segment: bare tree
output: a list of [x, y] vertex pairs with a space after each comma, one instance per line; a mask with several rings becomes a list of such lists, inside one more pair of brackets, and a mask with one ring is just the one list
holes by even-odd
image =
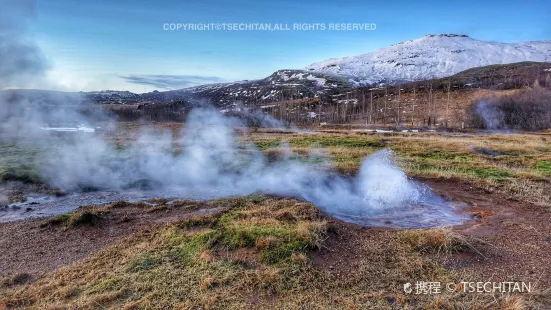
[[448, 78], [447, 87], [447, 98], [446, 115], [446, 127], [448, 127], [449, 118], [449, 114], [450, 98], [451, 82]]
[[411, 125], [414, 126], [414, 120], [416, 97], [416, 83], [414, 83], [413, 88], [413, 93], [412, 108], [411, 121]]
[[369, 124], [372, 124], [372, 120], [373, 106], [373, 92], [374, 91], [370, 90], [370, 109], [369, 120]]
[[383, 116], [383, 124], [386, 125], [386, 118], [387, 102], [388, 90], [386, 86], [385, 87], [384, 103]]
[[398, 86], [398, 94], [396, 119], [396, 127], [400, 127], [401, 117], [401, 88], [402, 87]]
[[[428, 126], [430, 127], [431, 125], [432, 109], [431, 110], [433, 98], [433, 84], [431, 80], [429, 87], [429, 91], [428, 106]], [[433, 121], [434, 123], [434, 120]]]

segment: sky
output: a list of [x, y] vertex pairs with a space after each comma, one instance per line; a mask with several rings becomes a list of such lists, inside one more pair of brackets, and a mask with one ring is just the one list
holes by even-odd
[[[112, 89], [140, 92], [171, 89], [210, 83], [263, 78], [280, 69], [299, 69], [316, 62], [331, 58], [359, 55], [406, 40], [418, 38], [426, 34], [445, 33], [466, 34], [475, 39], [502, 42], [514, 42], [551, 39], [551, 5], [548, 1], [447, 1], [343, 0], [339, 1], [287, 0], [270, 1], [250, 0], [159, 0], [155, 1], [135, 0], [37, 0], [33, 12], [28, 18], [27, 37], [35, 41], [49, 65], [45, 73], [47, 82], [35, 83], [33, 87], [80, 91]], [[220, 31], [164, 30], [165, 24], [187, 24], [229, 23], [286, 25], [291, 28], [297, 23], [328, 25], [334, 23], [376, 24], [375, 30], [337, 31], [321, 30], [297, 31]], [[0, 0], [0, 11], [3, 2], [16, 0]]]

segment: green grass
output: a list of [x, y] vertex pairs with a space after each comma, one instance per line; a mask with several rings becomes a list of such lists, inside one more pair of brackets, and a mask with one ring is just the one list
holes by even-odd
[[17, 166], [23, 164], [32, 165], [36, 165], [39, 161], [42, 150], [29, 143], [9, 143], [0, 141], [0, 166]]
[[449, 162], [463, 162], [475, 160], [475, 156], [471, 154], [460, 153], [455, 151], [442, 150], [436, 149], [427, 149], [422, 151], [414, 150], [400, 150], [396, 153], [400, 156], [415, 158], [422, 160], [444, 161]]
[[128, 270], [131, 272], [137, 272], [151, 269], [155, 267], [159, 262], [159, 261], [147, 254], [145, 255], [140, 255], [131, 260], [128, 266]]
[[19, 166], [14, 166], [0, 167], [0, 183], [5, 182], [16, 181], [28, 184], [39, 184], [43, 183], [43, 179], [39, 175], [32, 167], [25, 165], [21, 165]]
[[0, 183], [12, 181], [17, 181], [29, 184], [38, 184], [43, 182], [42, 178], [38, 174], [35, 169], [39, 164], [39, 162], [41, 151], [32, 145], [24, 143], [12, 143], [0, 142]]
[[[383, 148], [395, 150], [397, 164], [411, 177], [430, 179], [455, 179], [487, 189], [492, 189], [528, 202], [544, 206], [551, 206], [551, 196], [544, 194], [551, 190], [546, 178], [551, 175], [550, 148], [548, 142], [542, 140], [540, 134], [495, 135], [483, 136], [469, 136], [461, 134], [426, 134], [394, 133], [386, 136], [378, 134], [367, 136], [343, 131], [338, 133], [332, 132], [313, 135], [285, 135], [285, 136], [254, 134], [247, 138], [263, 147], [265, 155], [271, 160], [277, 160], [283, 153], [274, 147], [281, 141], [286, 141], [295, 154], [292, 158], [323, 166], [331, 165], [337, 172], [352, 175], [358, 172], [362, 159], [374, 152]], [[326, 150], [329, 157], [316, 161], [308, 160], [309, 148], [320, 147]], [[500, 156], [490, 156], [476, 153], [474, 149], [486, 149], [495, 152]], [[524, 184], [522, 191], [511, 192], [511, 188], [519, 187], [516, 184]]]
[[87, 207], [83, 209], [78, 210], [72, 213], [67, 213], [58, 215], [44, 221], [41, 224], [42, 227], [51, 226], [61, 226], [65, 228], [65, 229], [83, 226], [90, 226], [98, 224], [101, 220], [105, 214], [109, 212], [108, 208], [100, 207]]
[[325, 136], [311, 135], [309, 136], [300, 136], [289, 139], [289, 143], [291, 146], [302, 147], [313, 147], [317, 146], [320, 147], [343, 148], [381, 148], [385, 146], [385, 144], [379, 140], [372, 139], [360, 136]]
[[538, 161], [536, 167], [536, 171], [537, 171], [545, 175], [551, 176], [551, 161]]
[[[324, 233], [324, 222], [311, 222], [317, 212], [305, 212], [304, 218], [299, 214], [290, 214], [286, 208], [279, 209], [277, 205], [270, 210], [263, 210], [266, 214], [248, 211], [244, 206], [238, 205], [228, 212], [223, 213], [218, 217], [206, 217], [199, 220], [194, 218], [186, 221], [181, 224], [186, 227], [209, 227], [209, 231], [196, 235], [185, 242], [182, 248], [181, 256], [188, 259], [201, 250], [205, 250], [215, 245], [228, 250], [234, 250], [242, 248], [249, 248], [257, 252], [257, 257], [262, 263], [273, 264], [291, 261], [294, 254], [303, 254], [317, 246]], [[303, 206], [299, 205], [291, 207], [300, 212]], [[253, 203], [263, 203], [255, 198], [249, 198]], [[277, 217], [274, 219], [265, 217], [270, 213]], [[310, 222], [304, 222], [307, 218]]]
[[501, 169], [495, 168], [475, 168], [471, 170], [475, 177], [485, 179], [491, 179], [499, 181], [503, 181], [506, 178], [511, 177], [514, 175], [512, 173]]
[[259, 150], [264, 151], [268, 149], [280, 147], [280, 142], [278, 141], [257, 141], [253, 143], [255, 144], [255, 145]]
[[[37, 294], [30, 291], [19, 290], [8, 304], [18, 307], [29, 308], [58, 304], [73, 304], [80, 308], [94, 308], [98, 307], [119, 308], [134, 305], [139, 308], [165, 308], [178, 303], [220, 307], [239, 298], [231, 288], [244, 292], [250, 290], [264, 297], [297, 285], [295, 275], [307, 268], [307, 253], [318, 246], [325, 236], [326, 223], [312, 205], [294, 200], [253, 195], [246, 197], [215, 200], [207, 204], [229, 207], [226, 211], [205, 217], [188, 219], [145, 232], [124, 241], [125, 245], [120, 244], [99, 253], [86, 262], [90, 266], [58, 270], [65, 276], [55, 276], [51, 283], [42, 287], [43, 291]], [[70, 223], [75, 214], [64, 214], [55, 218], [60, 223]], [[62, 277], [66, 280], [58, 282]]]

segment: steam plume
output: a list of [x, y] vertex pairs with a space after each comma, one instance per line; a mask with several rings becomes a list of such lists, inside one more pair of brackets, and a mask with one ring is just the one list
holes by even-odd
[[30, 80], [42, 75], [47, 68], [45, 59], [41, 51], [33, 41], [28, 30], [28, 22], [35, 14], [36, 1], [30, 0], [0, 0], [0, 90], [12, 87], [20, 87]]
[[[122, 190], [129, 188], [139, 188], [158, 191], [170, 190], [183, 197], [244, 195], [259, 191], [264, 193], [297, 197], [310, 201], [329, 214], [352, 222], [381, 225], [390, 223], [394, 226], [428, 226], [455, 223], [460, 219], [445, 203], [425, 186], [409, 180], [405, 174], [393, 164], [392, 151], [382, 150], [368, 157], [362, 164], [359, 174], [353, 178], [345, 178], [331, 172], [328, 167], [311, 164], [317, 159], [315, 153], [306, 161], [294, 159], [291, 149], [282, 144], [284, 158], [271, 162], [252, 144], [237, 143], [234, 137], [234, 131], [244, 127], [239, 119], [227, 117], [212, 109], [198, 108], [190, 113], [181, 134], [181, 138], [175, 141], [171, 134], [146, 131], [142, 132], [136, 142], [121, 150], [115, 149], [99, 135], [76, 135], [70, 139], [57, 137], [48, 132], [34, 131], [26, 138], [47, 145], [45, 164], [39, 168], [40, 173], [52, 185], [68, 191], [77, 191], [83, 188]], [[87, 117], [74, 112], [61, 116], [70, 117], [72, 121], [91, 122]], [[18, 119], [35, 120], [33, 109], [29, 109], [28, 115]], [[182, 146], [181, 152], [173, 148], [175, 143]], [[18, 128], [24, 128], [25, 124], [19, 124]]]

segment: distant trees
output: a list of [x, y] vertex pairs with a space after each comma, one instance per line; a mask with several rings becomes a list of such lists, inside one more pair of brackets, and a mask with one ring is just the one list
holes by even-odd
[[[480, 118], [476, 121], [475, 112], [472, 107], [466, 111], [471, 95], [476, 95], [477, 89], [498, 90], [519, 89], [532, 87], [534, 94], [529, 96], [522, 91], [518, 93], [518, 98], [503, 98], [499, 105], [496, 98], [488, 98], [491, 107], [499, 110], [505, 118], [501, 123], [508, 127], [537, 128], [546, 127], [544, 120], [548, 112], [541, 110], [546, 101], [541, 101], [541, 94], [534, 98], [536, 92], [545, 92], [544, 88], [551, 88], [551, 70], [548, 64], [530, 63], [500, 65], [477, 68], [450, 77], [393, 85], [378, 86], [372, 85], [366, 87], [352, 88], [345, 86], [320, 92], [315, 88], [302, 85], [272, 85], [260, 92], [236, 96], [233, 102], [240, 102], [245, 109], [253, 108], [280, 120], [284, 123], [305, 126], [325, 123], [330, 124], [351, 124], [379, 126], [395, 126], [452, 127], [461, 128], [463, 123], [476, 127], [484, 127]], [[151, 101], [155, 104], [144, 104], [136, 109], [113, 109], [113, 113], [119, 115], [121, 120], [136, 120], [179, 121], [184, 119], [189, 105], [182, 103], [174, 104]], [[527, 100], [539, 100], [534, 107], [523, 107], [523, 103], [529, 104]], [[222, 105], [220, 109], [229, 107]]]
[[172, 102], [170, 103], [147, 104], [133, 105], [106, 105], [106, 109], [113, 115], [117, 117], [119, 121], [134, 121], [138, 120], [151, 121], [160, 121], [183, 122], [185, 119], [190, 109], [189, 104], [184, 102]]
[[470, 107], [467, 112], [470, 127], [489, 129], [510, 129], [533, 130], [539, 130], [551, 128], [551, 90], [540, 87], [531, 87], [533, 88], [520, 90], [510, 95], [506, 95], [479, 100]]

